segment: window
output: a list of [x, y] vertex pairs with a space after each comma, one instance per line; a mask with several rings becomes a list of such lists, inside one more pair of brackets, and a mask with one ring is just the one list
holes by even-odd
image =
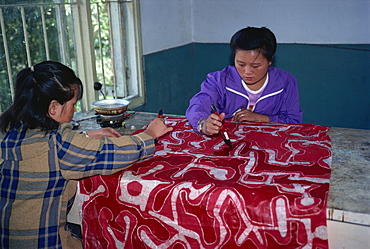
[[[130, 107], [136, 107], [144, 103], [141, 41], [140, 37], [139, 10], [139, 0], [113, 0], [109, 1], [97, 0], [53, 0], [34, 3], [38, 1], [18, 1], [14, 4], [12, 0], [2, 0], [0, 7], [0, 25], [1, 29], [0, 44], [0, 99], [0, 111], [7, 109], [11, 103], [13, 92], [13, 82], [16, 75], [22, 68], [33, 65], [44, 60], [51, 60], [58, 61], [74, 69], [84, 84], [84, 95], [79, 108], [83, 111], [91, 110], [90, 103], [99, 98], [125, 98], [131, 102]], [[103, 84], [102, 90], [103, 94], [93, 88], [95, 81]]]

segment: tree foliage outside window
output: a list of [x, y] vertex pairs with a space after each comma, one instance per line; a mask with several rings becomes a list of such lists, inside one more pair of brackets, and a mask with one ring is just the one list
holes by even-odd
[[[9, 54], [11, 77], [14, 83], [17, 73], [22, 69], [29, 66], [26, 50], [26, 41], [23, 28], [22, 17], [22, 9], [21, 4], [31, 4], [23, 6], [25, 14], [31, 66], [45, 60], [49, 55], [49, 60], [62, 62], [73, 69], [77, 72], [74, 36], [73, 33], [73, 22], [70, 5], [62, 5], [58, 8], [54, 3], [69, 2], [69, 0], [23, 0], [19, 1], [9, 0], [0, 0], [0, 5], [4, 21], [5, 29], [1, 31], [0, 36], [0, 112], [9, 108], [12, 102], [12, 97], [7, 65], [7, 59], [5, 55], [5, 46], [3, 40], [6, 38]], [[94, 47], [96, 59], [97, 72], [99, 81], [104, 81], [108, 86], [113, 84], [113, 78], [109, 32], [109, 24], [106, 4], [101, 1], [91, 1], [92, 15], [92, 19], [94, 31]], [[48, 49], [46, 51], [43, 32], [41, 8], [34, 4], [42, 4], [46, 27]], [[62, 32], [65, 39], [63, 51], [61, 48], [60, 33]], [[62, 23], [63, 30], [58, 29], [58, 21], [64, 22]], [[2, 36], [5, 32], [6, 37]], [[16, 6], [7, 6], [9, 5], [18, 5]], [[58, 18], [62, 15], [62, 19]]]
[[113, 87], [114, 83], [111, 53], [111, 48], [109, 20], [107, 5], [101, 1], [91, 1], [92, 17], [92, 23], [94, 31], [94, 47], [96, 59], [97, 74], [99, 80], [104, 82], [107, 87]]

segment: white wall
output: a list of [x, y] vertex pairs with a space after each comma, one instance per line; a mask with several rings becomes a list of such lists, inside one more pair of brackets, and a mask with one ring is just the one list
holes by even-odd
[[143, 46], [143, 55], [187, 44], [192, 42], [192, 31], [191, 0], [140, 0], [141, 23]]
[[370, 0], [141, 0], [141, 18], [144, 54], [155, 52], [187, 44], [191, 42], [212, 43], [228, 43], [232, 35], [238, 30], [247, 26], [267, 26], [276, 34], [279, 43], [316, 43], [339, 44], [370, 44]]

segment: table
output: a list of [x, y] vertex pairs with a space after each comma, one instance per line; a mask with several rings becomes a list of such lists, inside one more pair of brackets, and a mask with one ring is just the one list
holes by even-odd
[[[274, 244], [294, 245], [303, 244], [327, 247], [326, 220], [326, 205], [329, 186], [331, 155], [330, 148], [330, 140], [326, 134], [327, 128], [313, 125], [290, 125], [261, 123], [255, 124], [245, 124], [225, 123], [232, 132], [232, 140], [236, 142], [234, 151], [225, 151], [222, 140], [213, 138], [204, 138], [192, 132], [182, 120], [174, 127], [181, 126], [180, 130], [172, 133], [170, 138], [160, 138], [161, 147], [153, 160], [139, 163], [132, 168], [111, 176], [85, 180], [80, 184], [85, 201], [83, 226], [90, 232], [86, 234], [89, 245], [95, 248], [104, 240], [130, 247], [130, 243], [145, 245], [179, 246], [194, 245], [211, 248], [228, 245], [267, 248]], [[103, 240], [98, 241], [96, 236], [99, 231], [91, 231], [102, 226], [107, 228]], [[191, 141], [181, 150], [181, 141]], [[179, 119], [167, 118], [168, 122], [176, 123]], [[91, 226], [91, 222], [100, 222], [98, 226]], [[206, 148], [212, 145], [212, 151]], [[95, 235], [88, 238], [89, 233]]]

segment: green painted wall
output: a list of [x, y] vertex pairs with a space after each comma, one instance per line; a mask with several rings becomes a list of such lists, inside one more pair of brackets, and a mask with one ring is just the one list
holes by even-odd
[[[370, 129], [370, 44], [362, 45], [335, 45], [331, 46], [300, 44], [279, 44], [275, 57], [273, 65], [289, 72], [297, 77], [299, 86], [301, 107], [304, 111], [303, 122], [328, 126], [365, 129]], [[145, 111], [156, 112], [162, 107], [165, 113], [174, 114], [184, 114], [191, 97], [200, 90], [200, 84], [205, 78], [207, 73], [221, 69], [232, 63], [231, 53], [228, 44], [199, 44], [195, 43], [144, 56], [146, 95], [146, 105], [138, 109]]]

